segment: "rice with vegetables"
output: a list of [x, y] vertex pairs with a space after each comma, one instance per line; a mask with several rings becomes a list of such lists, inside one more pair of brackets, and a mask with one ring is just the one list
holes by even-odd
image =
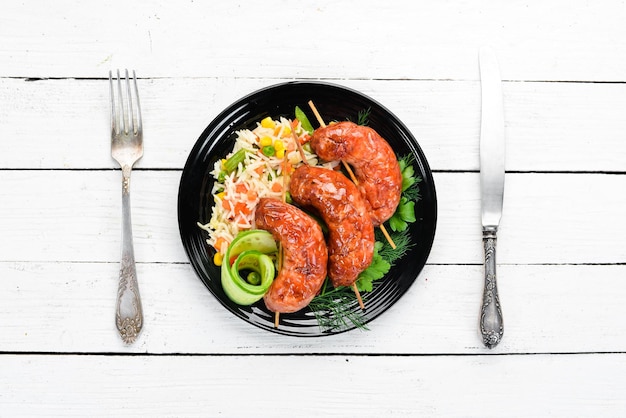
[[[276, 120], [268, 117], [257, 123], [253, 130], [237, 130], [233, 151], [223, 159], [216, 162], [211, 173], [215, 180], [212, 191], [214, 202], [211, 219], [207, 224], [197, 224], [210, 235], [206, 242], [217, 250], [214, 260], [218, 266], [231, 241], [242, 231], [254, 228], [254, 211], [259, 200], [264, 197], [283, 198], [288, 189], [285, 177], [304, 162], [294, 139], [293, 130], [303, 146], [304, 155], [309, 165], [318, 165], [318, 158], [311, 150], [307, 143], [310, 138], [308, 133], [297, 119], [291, 120], [282, 117]], [[331, 169], [337, 162], [324, 165]]]

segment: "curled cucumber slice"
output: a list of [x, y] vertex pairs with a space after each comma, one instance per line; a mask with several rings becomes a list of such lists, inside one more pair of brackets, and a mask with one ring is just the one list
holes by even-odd
[[[275, 275], [275, 269], [273, 261], [268, 255], [278, 251], [276, 243], [269, 232], [262, 230], [251, 230], [240, 233], [232, 242], [226, 252], [224, 262], [221, 267], [221, 282], [226, 295], [234, 302], [240, 305], [250, 305], [261, 299], [272, 283]], [[249, 283], [242, 275], [260, 278], [258, 283]]]

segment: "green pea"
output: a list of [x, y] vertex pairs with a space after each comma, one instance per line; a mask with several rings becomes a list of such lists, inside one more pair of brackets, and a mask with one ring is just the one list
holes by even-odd
[[270, 146], [264, 146], [262, 149], [262, 153], [266, 156], [270, 157], [275, 155], [276, 150], [275, 150], [274, 146], [268, 145]]

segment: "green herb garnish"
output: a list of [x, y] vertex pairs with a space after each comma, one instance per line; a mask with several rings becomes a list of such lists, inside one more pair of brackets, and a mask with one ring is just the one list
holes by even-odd
[[[357, 115], [356, 122], [353, 122], [357, 124], [357, 125], [366, 126], [369, 124], [369, 117], [371, 113], [371, 107], [366, 108], [368, 109], [359, 110]], [[347, 117], [346, 120], [352, 122], [352, 117]]]
[[383, 242], [376, 241], [374, 247], [374, 252], [372, 262], [369, 267], [360, 274], [356, 284], [359, 292], [369, 292], [373, 290], [373, 282], [383, 277], [391, 269], [391, 264], [380, 255], [379, 252], [384, 246]]
[[338, 287], [317, 296], [310, 302], [309, 307], [312, 311], [322, 331], [329, 331], [335, 329], [347, 328], [351, 325], [363, 330], [368, 330], [362, 313], [358, 307], [358, 303], [352, 289], [347, 287]]
[[356, 125], [367, 126], [369, 122], [369, 117], [371, 113], [371, 107], [368, 107], [367, 109], [359, 111], [358, 113]]
[[395, 213], [389, 220], [389, 225], [392, 230], [398, 232], [404, 231], [408, 228], [408, 224], [416, 221], [414, 208], [415, 202], [419, 200], [419, 184], [421, 180], [420, 176], [415, 176], [415, 172], [412, 163], [414, 160], [414, 156], [410, 154], [399, 160], [399, 164], [402, 175], [402, 195]]
[[376, 230], [376, 239], [385, 244], [379, 251], [379, 255], [392, 266], [394, 266], [397, 260], [401, 259], [414, 245], [411, 241], [408, 228], [401, 232], [391, 232], [390, 235], [393, 241], [396, 245], [395, 249], [390, 246], [383, 234], [380, 230]]
[[414, 201], [409, 201], [406, 197], [402, 196], [395, 213], [389, 220], [389, 224], [390, 228], [394, 231], [403, 231], [407, 229], [409, 223], [415, 222], [416, 218], [415, 217], [414, 207], [415, 203]]

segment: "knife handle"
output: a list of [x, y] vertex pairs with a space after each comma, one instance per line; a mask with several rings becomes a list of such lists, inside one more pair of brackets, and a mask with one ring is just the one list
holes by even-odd
[[500, 341], [503, 335], [503, 318], [497, 289], [496, 276], [496, 230], [483, 230], [483, 241], [485, 257], [485, 277], [483, 299], [481, 310], [480, 323], [480, 329], [485, 346], [491, 349], [495, 347]]

